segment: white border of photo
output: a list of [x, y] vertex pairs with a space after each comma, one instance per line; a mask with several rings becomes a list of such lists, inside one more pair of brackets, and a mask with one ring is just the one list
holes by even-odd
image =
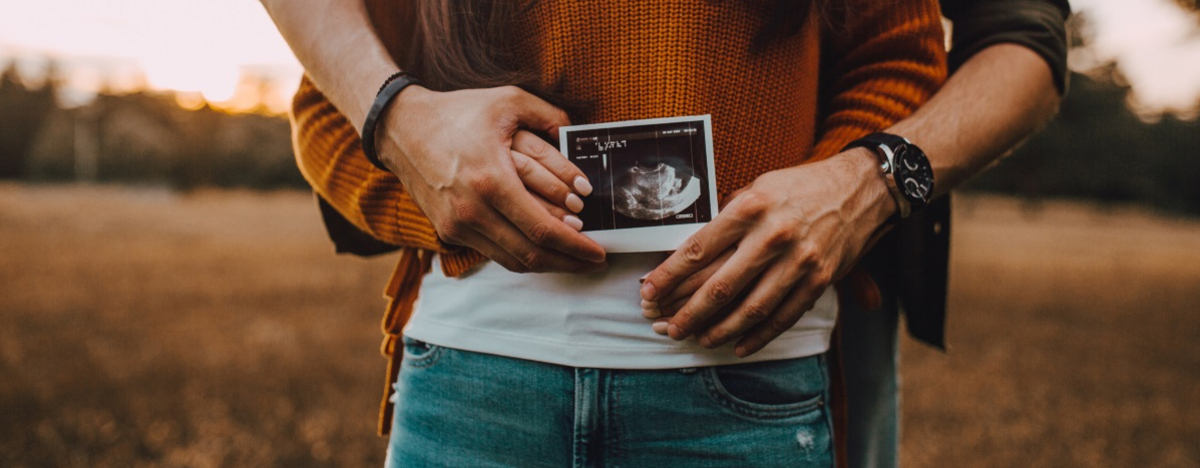
[[[610, 253], [669, 251], [675, 250], [689, 237], [709, 222], [705, 221], [695, 223], [582, 232], [588, 237], [594, 240]], [[708, 190], [709, 211], [714, 219], [718, 212], [715, 168], [712, 135], [711, 115], [704, 115], [647, 119], [560, 127], [559, 132], [560, 152], [570, 159], [566, 133], [573, 131], [602, 129], [701, 121], [703, 125], [707, 170], [704, 187]]]

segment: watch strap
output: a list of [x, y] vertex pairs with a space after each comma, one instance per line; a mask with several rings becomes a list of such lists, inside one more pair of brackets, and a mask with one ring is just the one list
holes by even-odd
[[898, 209], [886, 223], [892, 224], [901, 219], [908, 218], [912, 212], [912, 204], [903, 194], [895, 179], [895, 162], [893, 149], [903, 144], [912, 145], [907, 139], [899, 136], [885, 133], [877, 132], [852, 141], [842, 149], [843, 152], [855, 148], [864, 147], [872, 151], [879, 162], [881, 173], [889, 192]]

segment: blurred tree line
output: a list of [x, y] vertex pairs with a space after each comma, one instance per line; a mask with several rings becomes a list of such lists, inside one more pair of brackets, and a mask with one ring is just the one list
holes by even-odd
[[1168, 113], [1152, 123], [1144, 121], [1130, 111], [1126, 103], [1130, 91], [1113, 66], [1108, 66], [1091, 75], [1073, 74], [1070, 89], [1056, 118], [1042, 131], [993, 168], [968, 184], [967, 189], [1017, 195], [1032, 199], [1051, 197], [1083, 198], [1107, 202], [1135, 202], [1195, 215], [1200, 214], [1200, 149], [1200, 121], [1180, 119]]
[[29, 84], [11, 63], [0, 76], [0, 179], [55, 182], [60, 181], [102, 182], [166, 185], [185, 190], [204, 186], [270, 188], [283, 187], [307, 187], [292, 158], [289, 124], [285, 118], [259, 113], [228, 113], [206, 105], [194, 110], [179, 107], [173, 94], [143, 91], [120, 95], [102, 90], [89, 104], [74, 108], [63, 108], [57, 103], [61, 85], [52, 64], [41, 83]]
[[[0, 178], [30, 181], [90, 181], [169, 185], [183, 190], [203, 186], [271, 188], [278, 187], [307, 187], [294, 163], [287, 120], [280, 116], [228, 113], [208, 107], [190, 111], [178, 106], [173, 96], [143, 92], [120, 95], [103, 92], [89, 105], [71, 109], [60, 108], [56, 103], [58, 80], [51, 74], [37, 86], [26, 84], [11, 65], [0, 77]], [[1152, 123], [1141, 120], [1125, 105], [1130, 91], [1112, 65], [1089, 75], [1073, 74], [1070, 91], [1057, 118], [1044, 130], [988, 172], [968, 184], [967, 189], [1015, 195], [1031, 199], [1050, 197], [1082, 198], [1109, 202], [1135, 202], [1200, 216], [1200, 122], [1167, 115]]]
[[[1139, 203], [1177, 212], [1200, 215], [1200, 185], [1192, 181], [1200, 179], [1200, 102], [1190, 104], [1197, 110], [1188, 120], [1169, 113], [1148, 120], [1135, 114], [1129, 106], [1132, 90], [1115, 63], [1107, 63], [1085, 74], [1073, 73], [1070, 78], [1070, 88], [1057, 116], [1041, 131], [1001, 162], [967, 185], [965, 189], [1014, 195], [1033, 200], [1050, 197], [1087, 199], [1104, 202]], [[1088, 47], [1096, 35], [1088, 15], [1077, 12], [1068, 23], [1072, 50]], [[1181, 12], [1200, 24], [1200, 4], [1195, 0], [1174, 0]]]

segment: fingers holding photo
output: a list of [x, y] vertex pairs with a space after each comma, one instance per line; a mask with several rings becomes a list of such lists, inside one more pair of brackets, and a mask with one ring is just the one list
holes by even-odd
[[570, 211], [556, 204], [550, 202], [540, 196], [536, 197], [537, 202], [543, 206], [551, 216], [561, 219], [565, 223], [577, 231], [582, 230], [583, 224], [579, 217]]
[[[563, 218], [555, 218], [537, 201], [536, 196], [527, 191], [522, 185], [499, 187], [489, 195], [489, 201], [498, 213], [521, 232], [527, 240], [540, 247], [570, 256], [585, 262], [597, 263], [605, 261], [606, 253], [601, 246], [564, 222]], [[532, 255], [526, 263], [535, 271], [540, 271], [537, 267], [544, 257], [540, 255]]]
[[579, 168], [568, 160], [557, 148], [541, 139], [537, 135], [525, 130], [518, 130], [513, 139], [512, 149], [529, 157], [538, 163], [581, 196], [586, 197], [592, 193], [593, 188], [589, 180]]
[[514, 149], [511, 153], [514, 168], [525, 186], [529, 191], [538, 195], [542, 198], [575, 213], [582, 211], [584, 204], [583, 199], [577, 194], [561, 179], [557, 177], [546, 167], [532, 157]]

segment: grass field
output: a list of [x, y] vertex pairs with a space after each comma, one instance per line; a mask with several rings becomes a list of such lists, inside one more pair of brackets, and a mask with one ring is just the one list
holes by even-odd
[[[321, 229], [312, 196], [301, 193], [203, 192], [186, 195], [143, 189], [0, 186], [0, 467], [380, 467], [385, 443], [373, 434], [384, 363], [377, 353], [382, 288], [393, 259], [361, 260], [334, 257]], [[949, 355], [904, 342], [904, 465], [914, 467], [1200, 467], [1200, 222], [1170, 219], [1132, 208], [1101, 208], [1065, 203], [1024, 204], [1003, 198], [963, 197], [956, 206]]]

